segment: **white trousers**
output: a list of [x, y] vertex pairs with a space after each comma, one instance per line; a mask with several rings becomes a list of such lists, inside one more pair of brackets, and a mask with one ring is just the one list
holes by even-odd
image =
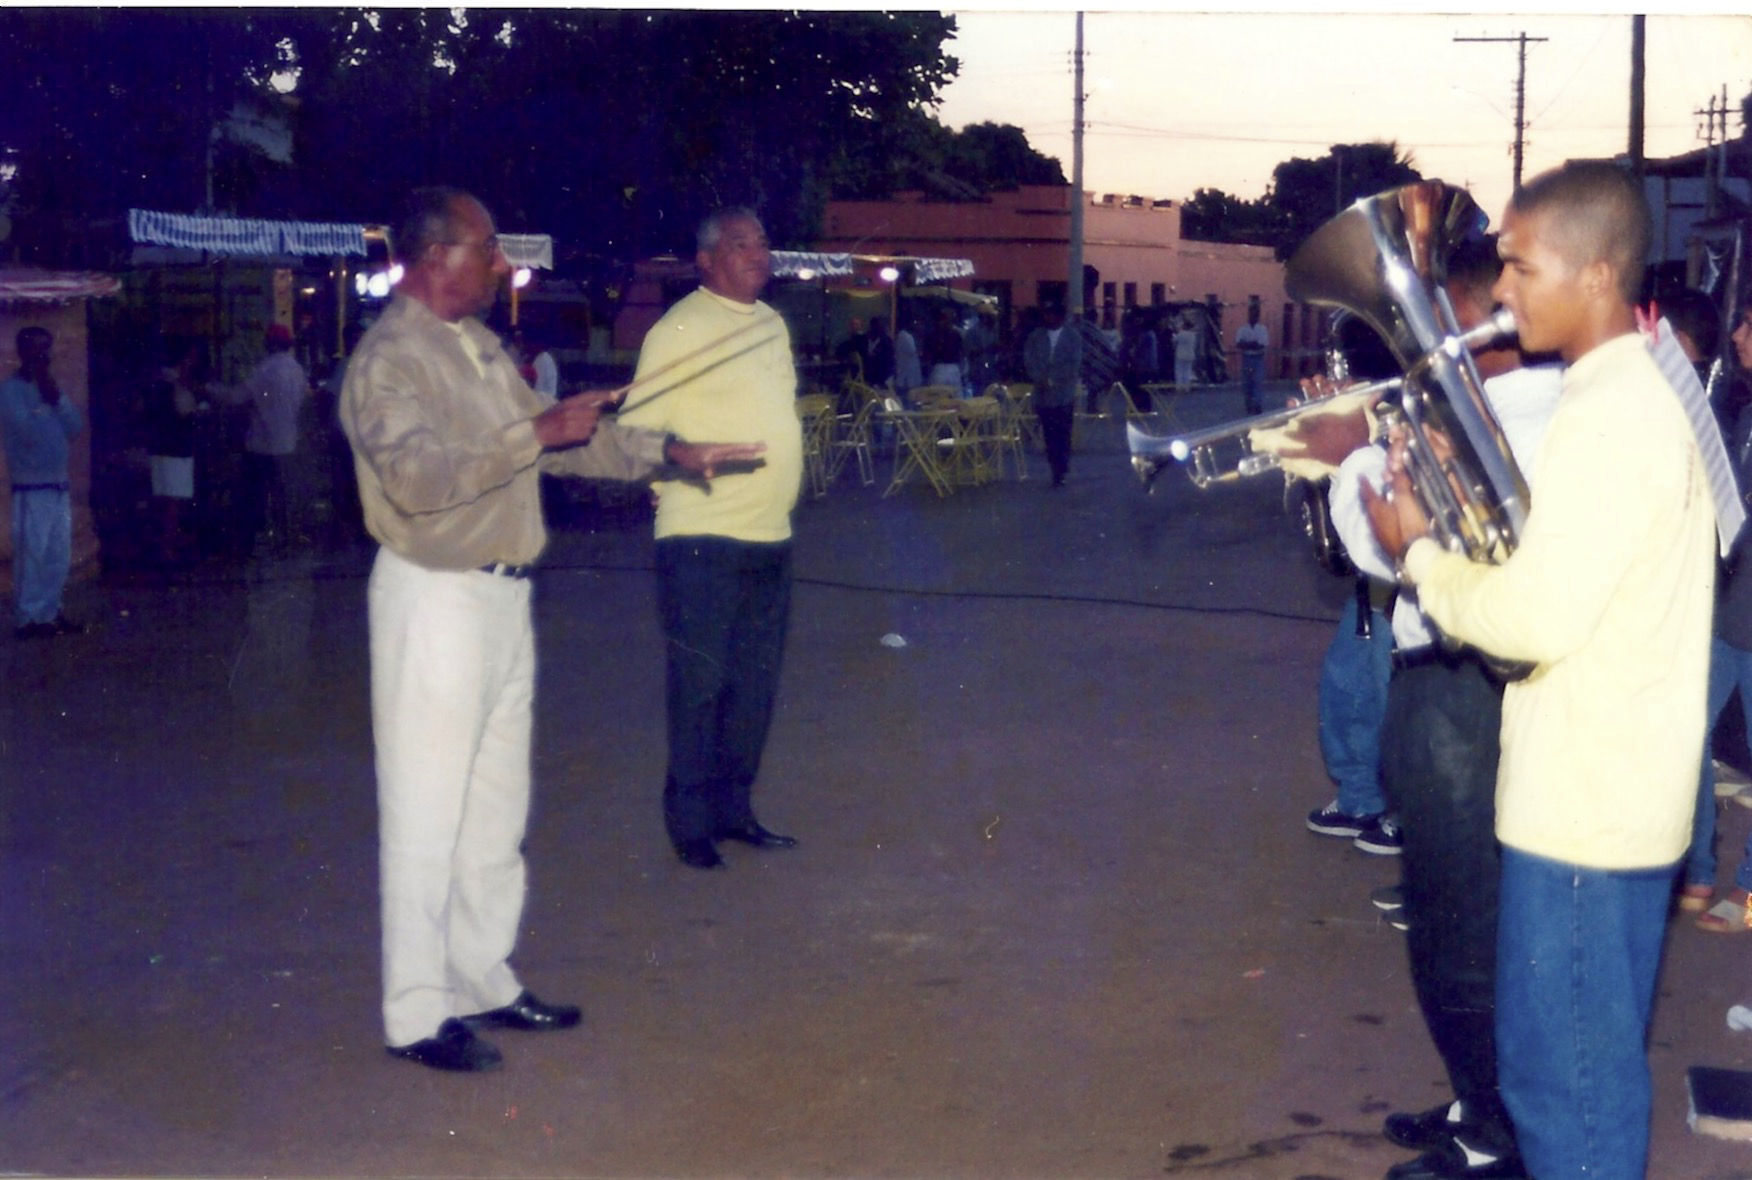
[[443, 572], [424, 569], [380, 548], [369, 582], [368, 594], [373, 724], [379, 804], [384, 1026], [388, 1045], [401, 1046], [432, 1036], [444, 1020], [509, 1004], [522, 989], [509, 963], [524, 903], [527, 879], [521, 849], [529, 807], [534, 654], [529, 582], [478, 571]]

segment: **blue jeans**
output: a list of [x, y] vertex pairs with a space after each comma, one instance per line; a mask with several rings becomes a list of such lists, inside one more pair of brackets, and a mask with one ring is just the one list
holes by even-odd
[[1380, 781], [1380, 735], [1387, 704], [1387, 686], [1391, 671], [1392, 636], [1389, 621], [1381, 612], [1370, 609], [1371, 637], [1357, 636], [1358, 605], [1355, 595], [1348, 598], [1336, 632], [1324, 658], [1318, 692], [1318, 727], [1320, 746], [1327, 770], [1336, 783], [1338, 807], [1348, 815], [1371, 816], [1384, 812], [1386, 805]]
[[[1699, 787], [1691, 844], [1685, 864], [1684, 879], [1686, 884], [1714, 884], [1717, 864], [1714, 846], [1716, 812], [1715, 779], [1708, 735], [1712, 732], [1734, 690], [1738, 687], [1748, 734], [1752, 734], [1752, 653], [1733, 646], [1715, 637], [1711, 649], [1708, 684], [1706, 737], [1702, 755]], [[1752, 890], [1752, 835], [1735, 874], [1735, 887]]]
[[1244, 390], [1244, 400], [1247, 411], [1251, 414], [1262, 412], [1263, 383], [1265, 366], [1265, 358], [1263, 353], [1251, 353], [1243, 352], [1241, 356], [1241, 365]]
[[69, 493], [63, 489], [15, 489], [11, 497], [15, 615], [17, 625], [53, 622], [61, 612], [62, 596], [71, 565], [71, 518]]
[[1499, 921], [1496, 1019], [1500, 1085], [1528, 1171], [1542, 1180], [1643, 1180], [1646, 1165], [1652, 1097], [1645, 1044], [1675, 866], [1614, 872], [1563, 863], [1503, 846]]

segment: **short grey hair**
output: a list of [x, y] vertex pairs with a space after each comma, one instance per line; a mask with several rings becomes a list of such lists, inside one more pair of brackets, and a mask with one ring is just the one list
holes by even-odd
[[748, 220], [765, 230], [759, 215], [751, 208], [744, 206], [732, 206], [718, 209], [707, 216], [700, 224], [696, 233], [696, 247], [701, 252], [714, 250], [729, 223], [740, 220]]
[[475, 199], [466, 190], [444, 185], [434, 185], [414, 189], [403, 201], [391, 230], [392, 256], [409, 268], [419, 261], [432, 245], [445, 243], [453, 236], [458, 202]]

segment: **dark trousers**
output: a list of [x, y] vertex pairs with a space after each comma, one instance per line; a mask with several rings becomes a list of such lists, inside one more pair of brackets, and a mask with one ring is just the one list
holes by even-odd
[[1396, 668], [1390, 681], [1381, 747], [1381, 771], [1388, 807], [1400, 817], [1404, 841], [1401, 862], [1411, 974], [1420, 1008], [1468, 1124], [1476, 1126], [1475, 1147], [1504, 1150], [1513, 1146], [1513, 1133], [1499, 1093], [1495, 1034], [1496, 941], [1499, 906], [1500, 855], [1494, 832], [1494, 799], [1499, 748], [1501, 687], [1474, 656], [1431, 651], [1419, 662]]
[[1060, 406], [1037, 406], [1037, 414], [1041, 425], [1044, 449], [1054, 484], [1062, 483], [1068, 470], [1074, 418], [1074, 403]]
[[287, 472], [291, 456], [244, 452], [244, 521], [248, 538], [256, 538], [265, 530], [272, 530], [276, 545], [283, 547], [289, 543], [291, 518]]
[[711, 838], [717, 831], [754, 820], [750, 798], [772, 716], [785, 640], [791, 585], [791, 544], [748, 544], [712, 535], [664, 538], [656, 544], [657, 602], [666, 644], [666, 692], [669, 760], [664, 793], [665, 828], [673, 841]]

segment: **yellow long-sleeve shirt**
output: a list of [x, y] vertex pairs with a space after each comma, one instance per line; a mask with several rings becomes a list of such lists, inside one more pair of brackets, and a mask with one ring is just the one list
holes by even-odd
[[1498, 838], [1509, 847], [1555, 860], [1602, 869], [1647, 868], [1673, 863], [1688, 847], [1703, 734], [1714, 572], [1714, 516], [1695, 441], [1679, 400], [1657, 370], [1640, 335], [1628, 334], [1597, 347], [1571, 365], [1531, 480], [1537, 489], [1517, 551], [1500, 567], [1473, 563], [1425, 539], [1411, 546], [1404, 564], [1426, 613], [1447, 634], [1498, 656], [1536, 664], [1532, 675], [1506, 688], [1496, 802]]
[[765, 442], [764, 464], [750, 472], [719, 475], [707, 486], [692, 482], [660, 481], [655, 536], [716, 535], [754, 543], [787, 541], [802, 477], [802, 429], [796, 410], [796, 379], [788, 329], [780, 316], [764, 303], [742, 304], [700, 288], [677, 303], [649, 331], [641, 349], [635, 385], [619, 418], [624, 425], [666, 431], [692, 442]]

